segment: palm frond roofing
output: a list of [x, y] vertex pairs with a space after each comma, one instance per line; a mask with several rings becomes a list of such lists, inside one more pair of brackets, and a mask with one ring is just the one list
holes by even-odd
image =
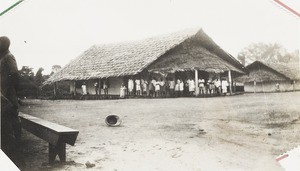
[[[112, 44], [106, 44], [98, 46], [94, 45], [74, 60], [72, 61], [59, 71], [50, 77], [45, 83], [46, 84], [59, 81], [68, 80], [84, 80], [100, 78], [115, 77], [130, 75], [134, 75], [141, 72], [157, 59], [168, 51], [189, 38], [193, 37], [198, 33], [206, 34], [202, 30], [196, 29], [188, 29], [182, 31], [166, 35], [155, 37], [133, 42], [127, 42]], [[241, 66], [235, 59], [220, 48], [211, 40], [207, 40], [216, 47], [215, 49], [218, 56], [222, 55], [230, 63], [234, 66], [234, 70], [243, 73], [243, 70]]]
[[291, 64], [275, 63], [267, 63], [260, 61], [262, 63], [272, 69], [282, 74], [291, 80], [298, 80], [300, 79], [299, 66], [298, 64]]
[[[246, 82], [250, 82], [255, 80], [258, 81], [280, 81], [278, 80], [272, 80], [276, 78], [278, 79], [278, 77], [273, 78], [265, 74], [267, 74], [267, 73], [257, 71], [262, 67], [268, 68], [270, 70], [275, 74], [280, 76], [280, 80], [300, 80], [300, 76], [299, 65], [296, 63], [290, 64], [292, 63], [287, 64], [279, 63], [269, 63], [262, 61], [256, 61], [246, 66], [246, 69], [248, 69], [250, 73], [249, 76], [245, 75], [238, 78], [236, 79], [239, 81]], [[261, 73], [259, 74], [251, 74], [251, 72], [252, 72]]]

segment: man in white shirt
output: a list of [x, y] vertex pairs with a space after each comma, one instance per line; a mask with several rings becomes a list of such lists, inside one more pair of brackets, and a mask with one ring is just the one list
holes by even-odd
[[200, 80], [199, 78], [199, 88], [200, 94], [204, 94], [205, 90], [205, 85], [204, 87], [205, 81], [202, 77]]
[[193, 79], [191, 79], [188, 81], [189, 89], [189, 95], [192, 96], [193, 96], [195, 89], [195, 83]]

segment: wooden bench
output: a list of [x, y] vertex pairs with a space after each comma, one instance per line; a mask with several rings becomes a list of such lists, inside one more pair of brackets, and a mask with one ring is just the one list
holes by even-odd
[[29, 115], [20, 112], [19, 117], [21, 121], [22, 128], [30, 132], [36, 136], [48, 142], [49, 144], [49, 163], [53, 163], [57, 155], [58, 155], [61, 162], [65, 162], [66, 160], [66, 143], [71, 145], [73, 146], [79, 133], [79, 131], [60, 125]]

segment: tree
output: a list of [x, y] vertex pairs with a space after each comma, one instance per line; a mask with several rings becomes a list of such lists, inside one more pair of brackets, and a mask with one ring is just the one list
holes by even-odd
[[258, 60], [270, 63], [286, 63], [299, 61], [299, 51], [295, 51], [294, 53], [289, 53], [285, 48], [280, 45], [275, 43], [273, 44], [258, 43], [254, 43], [245, 48], [239, 53], [237, 58], [243, 63], [243, 60], [245, 60], [245, 64], [249, 64], [257, 60]]
[[19, 70], [20, 77], [28, 79], [34, 81], [34, 72], [32, 70], [34, 69], [28, 66], [22, 66], [22, 68], [23, 69]]
[[299, 50], [296, 50], [289, 55], [291, 55], [290, 58], [290, 62], [295, 63], [299, 63], [300, 58], [300, 54]]
[[38, 87], [35, 82], [34, 76], [34, 72], [31, 70], [33, 69], [28, 66], [23, 66], [21, 70], [19, 70], [19, 83], [18, 90], [17, 92], [19, 97], [36, 97], [38, 92]]
[[52, 73], [51, 71], [50, 76], [52, 75], [61, 69], [61, 66], [59, 65], [53, 65], [52, 68]]
[[43, 68], [39, 68], [35, 76], [35, 83], [36, 83], [38, 87], [40, 87], [44, 81], [44, 78], [42, 72], [45, 70]]

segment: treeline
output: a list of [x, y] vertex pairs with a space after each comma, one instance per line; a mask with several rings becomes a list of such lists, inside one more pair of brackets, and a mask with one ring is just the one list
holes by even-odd
[[[52, 68], [52, 72], [48, 75], [43, 75], [44, 68], [39, 68], [37, 72], [35, 73], [33, 72], [33, 68], [32, 68], [28, 66], [23, 66], [19, 71], [19, 82], [17, 90], [17, 94], [19, 98], [25, 98], [46, 99], [53, 99], [54, 97], [54, 85], [43, 85], [43, 82], [47, 80], [53, 73], [58, 71], [61, 67], [58, 65], [53, 65]], [[69, 86], [68, 82], [60, 82], [60, 83], [56, 85], [56, 88], [57, 94], [64, 96], [65, 95], [69, 95]]]
[[[52, 71], [50, 74], [46, 75], [43, 74], [44, 69], [40, 67], [36, 73], [33, 72], [33, 68], [32, 68], [28, 66], [24, 66], [18, 71], [19, 73], [19, 82], [17, 90], [17, 94], [19, 98], [27, 98], [44, 99], [48, 99], [59, 98], [58, 96], [54, 97], [54, 85], [43, 85], [43, 84], [53, 73], [58, 71], [62, 67], [59, 65], [53, 65], [52, 67]], [[64, 96], [68, 96], [70, 95], [69, 91], [70, 87], [68, 82], [60, 82], [56, 84], [56, 91], [57, 95], [64, 97]]]
[[19, 71], [19, 82], [17, 91], [18, 97], [23, 98], [37, 98], [44, 95], [44, 94], [42, 91], [42, 85], [44, 81], [50, 77], [50, 75], [44, 75], [41, 73], [45, 70], [43, 68], [39, 68], [37, 72], [35, 73], [33, 72], [33, 68], [31, 68], [27, 66], [23, 66]]
[[288, 50], [281, 45], [276, 43], [268, 43], [270, 44], [262, 43], [253, 43], [246, 47], [238, 54], [237, 58], [242, 64], [247, 65], [255, 61], [262, 61], [268, 63], [280, 63], [286, 65], [293, 63], [299, 63], [299, 59], [300, 55], [299, 49], [292, 52], [288, 52]]

